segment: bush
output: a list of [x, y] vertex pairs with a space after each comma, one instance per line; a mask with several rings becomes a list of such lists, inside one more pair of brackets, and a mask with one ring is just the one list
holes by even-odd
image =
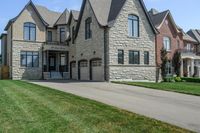
[[181, 79], [187, 82], [189, 82], [200, 83], [200, 78], [190, 78], [185, 77], [181, 78]]
[[182, 81], [181, 77], [176, 77], [173, 79], [177, 82], [182, 82]]
[[164, 80], [164, 82], [175, 82], [173, 77], [165, 77]]

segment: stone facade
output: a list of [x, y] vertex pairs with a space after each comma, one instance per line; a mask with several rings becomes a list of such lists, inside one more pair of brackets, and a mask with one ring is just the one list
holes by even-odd
[[[155, 35], [148, 21], [144, 11], [139, 2], [140, 1], [132, 0], [127, 0], [116, 21], [114, 25], [109, 31], [109, 79], [112, 80], [146, 80], [155, 81], [156, 77], [155, 51]], [[129, 14], [133, 14], [138, 16], [139, 18], [140, 36], [137, 38], [128, 36], [128, 16]], [[130, 65], [129, 62], [129, 50], [135, 50], [140, 51], [140, 65]], [[118, 49], [120, 49], [124, 50], [124, 65], [118, 65]], [[150, 54], [149, 60], [150, 64], [148, 65], [144, 65], [144, 51], [149, 51], [149, 56]]]
[[[86, 4], [83, 13], [82, 19], [80, 25], [80, 26], [76, 40], [76, 50], [77, 72], [78, 70], [78, 62], [82, 60], [87, 60], [88, 64], [88, 67], [83, 69], [86, 69], [87, 73], [91, 72], [90, 71], [90, 67], [89, 66], [90, 60], [97, 58], [102, 60], [102, 66], [101, 64], [102, 69], [101, 69], [103, 74], [104, 72], [104, 29], [100, 27], [97, 21], [93, 11], [88, 1], [88, 0], [86, 2]], [[89, 16], [92, 20], [91, 28], [92, 32], [92, 37], [93, 38], [85, 40], [85, 20], [89, 18]], [[84, 79], [90, 80], [89, 74], [87, 74], [86, 74]]]

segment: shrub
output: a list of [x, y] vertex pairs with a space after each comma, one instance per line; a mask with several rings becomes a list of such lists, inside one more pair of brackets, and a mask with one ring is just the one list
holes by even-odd
[[187, 82], [191, 82], [200, 83], [200, 78], [190, 78], [185, 77], [181, 78], [181, 79]]
[[170, 76], [164, 78], [164, 82], [175, 82], [173, 77], [168, 77]]
[[176, 77], [173, 79], [177, 82], [182, 82], [182, 81], [181, 77]]

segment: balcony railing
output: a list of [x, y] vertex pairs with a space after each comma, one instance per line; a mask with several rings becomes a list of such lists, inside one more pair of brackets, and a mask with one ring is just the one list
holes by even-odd
[[45, 42], [45, 45], [68, 45], [68, 43], [66, 42], [62, 42], [56, 41], [48, 42], [49, 41]]
[[189, 49], [179, 49], [178, 51], [182, 54], [180, 55], [184, 55], [191, 56], [200, 55], [200, 53], [198, 52], [195, 51], [197, 50]]

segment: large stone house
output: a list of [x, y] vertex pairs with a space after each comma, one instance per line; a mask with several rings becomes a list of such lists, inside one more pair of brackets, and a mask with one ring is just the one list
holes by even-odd
[[42, 6], [35, 5], [30, 1], [16, 17], [10, 20], [5, 29], [6, 43], [2, 43], [2, 45], [6, 45], [5, 56], [7, 62], [3, 65], [9, 66], [10, 79], [64, 79], [87, 80], [103, 81], [118, 80], [138, 80], [155, 81], [156, 77], [156, 62], [155, 38], [157, 31], [151, 21], [145, 6], [142, 0], [83, 0], [80, 12], [76, 11], [70, 11], [66, 10], [62, 13], [52, 11]]
[[[172, 15], [169, 10], [164, 11], [160, 12], [155, 9], [151, 9], [149, 12], [150, 17], [155, 27], [158, 31], [159, 32], [156, 36], [156, 63], [158, 68], [160, 67], [162, 62], [161, 59], [161, 50], [164, 48], [167, 52], [168, 61], [166, 65], [166, 75], [171, 75], [178, 74], [182, 76], [191, 77], [195, 76], [200, 77], [200, 65], [196, 62], [200, 62], [200, 56], [197, 56], [197, 52], [196, 48], [198, 47], [198, 44], [196, 40], [192, 38], [189, 34], [184, 33], [184, 31], [179, 27], [177, 25], [174, 20]], [[177, 64], [176, 55], [178, 53], [180, 53], [181, 59], [180, 64]], [[177, 67], [181, 70], [178, 72], [176, 72], [176, 67]]]

